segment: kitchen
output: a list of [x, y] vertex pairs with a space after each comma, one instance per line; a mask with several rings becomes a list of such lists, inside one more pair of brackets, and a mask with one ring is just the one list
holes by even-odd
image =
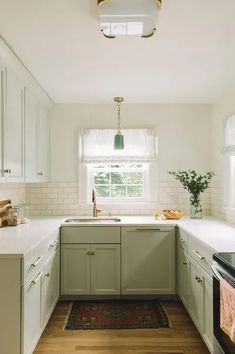
[[[162, 1], [157, 22], [157, 30], [152, 37], [121, 36], [114, 39], [104, 37], [100, 30], [99, 13], [96, 0], [44, 1], [36, 4], [28, 1], [0, 0], [0, 57], [1, 89], [0, 200], [11, 200], [15, 213], [23, 213], [26, 224], [2, 227], [0, 231], [0, 276], [3, 289], [0, 304], [0, 352], [4, 354], [21, 354], [61, 352], [88, 352], [187, 353], [233, 353], [235, 349], [226, 343], [216, 317], [213, 325], [213, 253], [235, 252], [235, 223], [234, 110], [235, 83], [233, 75], [234, 49], [234, 1], [226, 0], [222, 11], [219, 1], [209, 0], [202, 5], [193, 0], [177, 3], [172, 0]], [[68, 301], [78, 298], [100, 296], [117, 298], [126, 296], [171, 296], [172, 302], [162, 302], [168, 314], [172, 328], [119, 331], [62, 331], [68, 312]], [[169, 172], [190, 169], [204, 175], [211, 170], [214, 174], [209, 187], [202, 195], [203, 219], [191, 219], [189, 194]], [[155, 220], [163, 210], [182, 210], [186, 216], [179, 220]], [[119, 119], [125, 147], [121, 150], [113, 150], [113, 141], [119, 127]], [[92, 218], [92, 191], [96, 188], [96, 209], [101, 210], [97, 218], [104, 218], [97, 226]], [[169, 345], [167, 338], [164, 343], [157, 336], [168, 338], [174, 330], [186, 333]], [[27, 286], [34, 282], [36, 295], [30, 297]], [[200, 291], [188, 280], [199, 276]], [[121, 175], [127, 179], [126, 185], [113, 181]], [[114, 98], [121, 94], [125, 99], [119, 107]], [[79, 224], [65, 223], [68, 219], [82, 219]], [[49, 287], [48, 303], [41, 298]], [[56, 330], [58, 317], [63, 318], [60, 322], [61, 332]], [[218, 281], [214, 279], [214, 293], [218, 292]], [[55, 333], [55, 344], [46, 336]], [[145, 268], [141, 269], [139, 261], [145, 258]], [[154, 269], [164, 269], [164, 278]], [[213, 343], [213, 329], [219, 345]], [[158, 248], [158, 252], [153, 258], [151, 251]], [[72, 344], [65, 346], [70, 334]], [[135, 180], [130, 187], [129, 179], [131, 175]], [[110, 282], [111, 287], [104, 288], [105, 281]], [[174, 301], [176, 295], [180, 296], [181, 302]], [[186, 324], [180, 326], [177, 316]], [[91, 276], [100, 281], [95, 285]], [[53, 282], [47, 274], [53, 274]]]

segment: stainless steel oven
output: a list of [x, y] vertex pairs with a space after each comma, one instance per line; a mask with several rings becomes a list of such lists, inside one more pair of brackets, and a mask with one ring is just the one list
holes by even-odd
[[[233, 269], [233, 265], [223, 259], [223, 256], [228, 254], [223, 253], [217, 254], [212, 257], [216, 260], [212, 265], [213, 277], [213, 319], [214, 341], [214, 349], [213, 354], [235, 354], [235, 345], [230, 339], [223, 331], [220, 327], [220, 280], [224, 279], [228, 282], [235, 288], [235, 270]], [[235, 252], [233, 257], [235, 262]]]

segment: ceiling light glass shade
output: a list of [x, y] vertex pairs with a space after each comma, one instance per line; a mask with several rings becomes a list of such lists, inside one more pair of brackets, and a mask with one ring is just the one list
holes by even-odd
[[114, 148], [115, 150], [119, 150], [124, 149], [124, 136], [122, 134], [118, 133], [115, 135], [114, 144]]
[[116, 96], [118, 97], [114, 97], [114, 100], [117, 104], [117, 109], [118, 107], [117, 114], [117, 132], [114, 139], [114, 148], [115, 150], [119, 150], [124, 149], [124, 137], [121, 132], [121, 109], [120, 111], [121, 104], [124, 100], [124, 98], [120, 96]]
[[157, 20], [161, 8], [162, 0], [98, 0], [99, 10], [99, 15], [101, 30], [104, 35], [109, 38], [114, 38], [117, 36], [132, 36], [149, 37], [155, 33]]

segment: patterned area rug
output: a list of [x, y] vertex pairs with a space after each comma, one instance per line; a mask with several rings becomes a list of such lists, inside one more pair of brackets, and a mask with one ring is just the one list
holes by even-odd
[[80, 329], [84, 330], [103, 329], [135, 329], [158, 328], [169, 328], [170, 326], [167, 315], [159, 301], [157, 300], [138, 301], [132, 300], [110, 300], [106, 301], [75, 301], [72, 305], [65, 327], [66, 330], [76, 330]]

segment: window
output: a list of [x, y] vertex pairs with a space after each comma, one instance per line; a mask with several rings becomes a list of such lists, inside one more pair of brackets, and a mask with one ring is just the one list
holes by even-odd
[[[97, 198], [98, 201], [104, 203], [116, 202], [120, 203], [133, 202], [146, 202], [155, 199], [156, 189], [154, 185], [156, 181], [156, 133], [155, 129], [123, 129], [123, 133], [125, 138], [125, 148], [122, 150], [114, 150], [113, 146], [114, 140], [115, 130], [109, 129], [84, 129], [81, 135], [81, 154], [80, 161], [83, 166], [83, 180], [87, 181], [85, 199], [90, 202], [92, 189], [96, 188]], [[79, 193], [84, 193], [84, 184]], [[154, 188], [153, 194], [149, 191]]]
[[224, 205], [226, 209], [227, 221], [235, 221], [235, 114], [228, 118], [225, 122], [224, 133], [224, 146], [223, 150], [224, 156]]
[[107, 201], [118, 200], [124, 202], [128, 200], [139, 201], [147, 201], [147, 188], [149, 164], [137, 163], [128, 164], [122, 163], [114, 163], [112, 164], [99, 164], [90, 166], [90, 177], [92, 180], [92, 184], [97, 192], [97, 196], [100, 200]]

